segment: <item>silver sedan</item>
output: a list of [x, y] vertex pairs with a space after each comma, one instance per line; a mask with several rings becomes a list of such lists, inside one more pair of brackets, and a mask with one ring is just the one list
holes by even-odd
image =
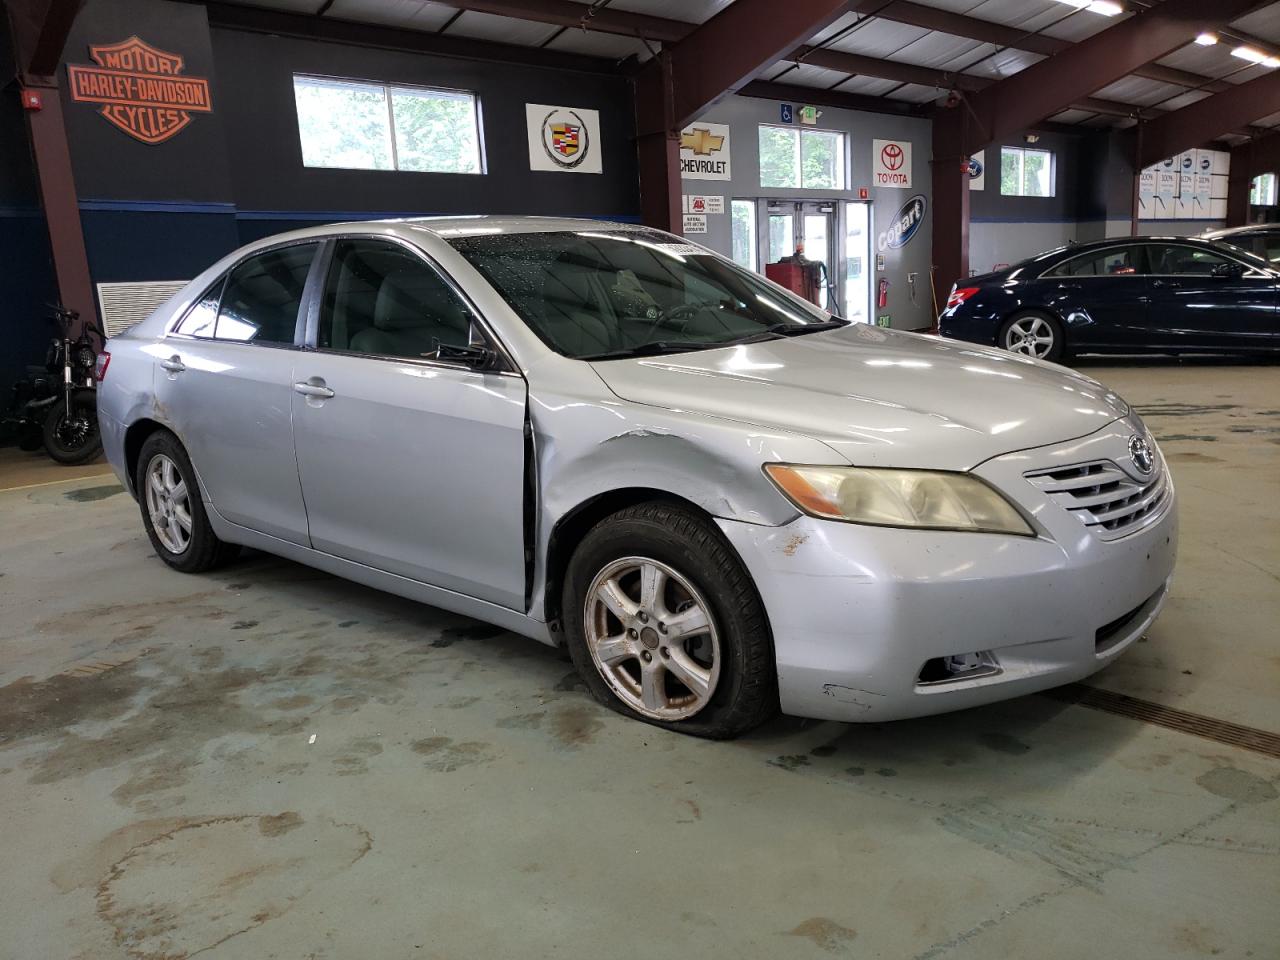
[[592, 693], [624, 714], [710, 738], [736, 736], [776, 712], [847, 721], [882, 721], [972, 706], [1080, 679], [1106, 665], [1144, 633], [1164, 602], [1176, 555], [1175, 491], [1163, 458], [1138, 416], [1099, 383], [1061, 367], [991, 349], [840, 321], [704, 248], [647, 228], [576, 220], [457, 218], [334, 225], [285, 234], [244, 247], [212, 266], [146, 321], [111, 341], [100, 388], [100, 426], [110, 463], [141, 504], [142, 521], [159, 557], [178, 571], [204, 572], [248, 545], [567, 648]]

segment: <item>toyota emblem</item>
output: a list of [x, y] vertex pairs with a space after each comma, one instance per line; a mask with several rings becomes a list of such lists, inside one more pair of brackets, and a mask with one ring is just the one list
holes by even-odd
[[1154, 467], [1154, 453], [1152, 447], [1144, 437], [1137, 435], [1130, 438], [1128, 446], [1130, 455], [1136, 468], [1143, 474], [1150, 474]]

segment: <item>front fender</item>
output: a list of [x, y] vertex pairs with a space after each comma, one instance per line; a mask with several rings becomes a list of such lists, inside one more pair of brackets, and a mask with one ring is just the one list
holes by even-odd
[[764, 475], [762, 465], [769, 462], [846, 463], [846, 459], [825, 444], [804, 436], [755, 425], [620, 401], [580, 400], [531, 393], [530, 411], [533, 430], [539, 509], [535, 535], [536, 553], [531, 615], [542, 619], [551, 536], [558, 523], [586, 503], [610, 492], [638, 487], [659, 491], [695, 504], [711, 516], [750, 524], [775, 526], [790, 522], [799, 514]]

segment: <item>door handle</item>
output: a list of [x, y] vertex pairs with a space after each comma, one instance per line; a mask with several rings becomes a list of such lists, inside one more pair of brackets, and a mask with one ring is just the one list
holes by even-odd
[[161, 368], [171, 373], [178, 373], [187, 369], [177, 354], [165, 360], [161, 360], [159, 364]]
[[1151, 285], [1156, 288], [1160, 288], [1166, 286], [1166, 281], [1159, 279], [1154, 279], [1151, 281]]
[[306, 381], [295, 382], [293, 388], [296, 393], [310, 398], [327, 399], [335, 396], [334, 391], [326, 386], [323, 379], [316, 377]]

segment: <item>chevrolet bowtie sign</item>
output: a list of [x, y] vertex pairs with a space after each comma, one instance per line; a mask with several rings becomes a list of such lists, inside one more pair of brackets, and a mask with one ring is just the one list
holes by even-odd
[[680, 164], [682, 177], [688, 179], [731, 180], [730, 163], [730, 129], [728, 124], [697, 122], [682, 130], [680, 141]]

